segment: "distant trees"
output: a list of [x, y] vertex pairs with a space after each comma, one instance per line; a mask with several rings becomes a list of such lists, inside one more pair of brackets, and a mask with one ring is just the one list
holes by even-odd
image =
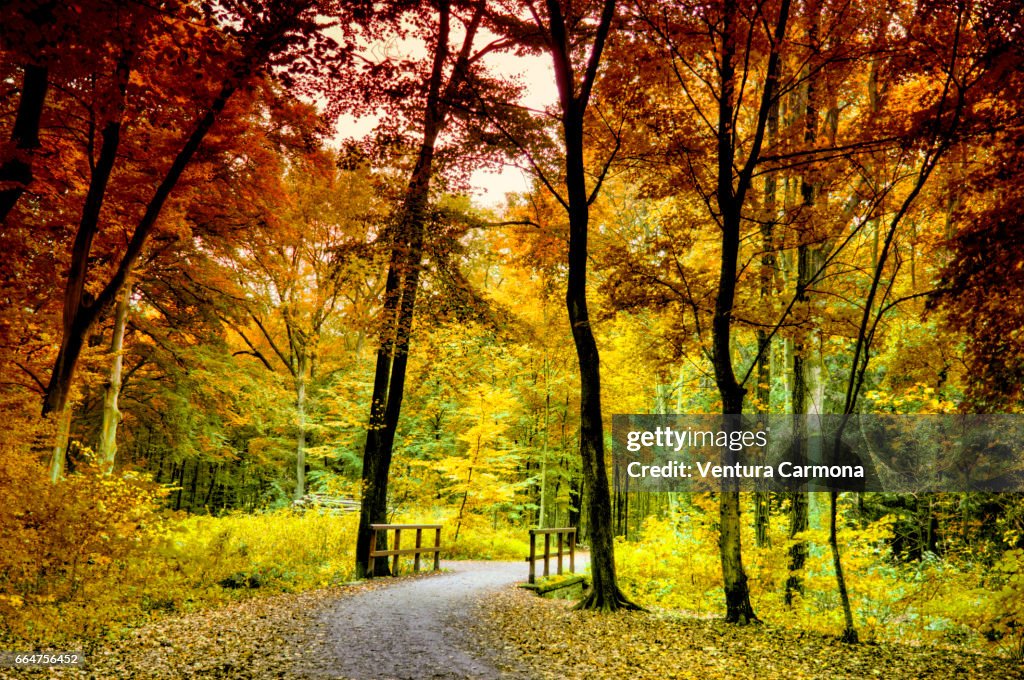
[[[267, 370], [283, 368], [289, 377], [295, 397], [295, 499], [306, 494], [306, 458], [309, 394], [323, 374], [332, 372], [337, 357], [345, 355], [341, 318], [356, 316], [369, 310], [353, 308], [345, 292], [359, 289], [366, 280], [372, 289], [377, 275], [370, 254], [370, 235], [384, 215], [377, 205], [367, 170], [338, 170], [334, 155], [322, 152], [290, 158], [280, 191], [242, 208], [257, 211], [252, 217], [261, 225], [232, 242], [229, 253], [222, 254], [234, 283], [232, 290], [239, 299], [229, 322], [244, 345], [235, 354], [252, 356]], [[347, 318], [348, 325], [357, 326], [367, 320]]]

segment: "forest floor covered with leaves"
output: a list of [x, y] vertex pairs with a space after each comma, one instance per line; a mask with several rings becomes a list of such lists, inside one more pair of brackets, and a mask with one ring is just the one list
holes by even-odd
[[328, 604], [370, 587], [381, 587], [376, 583], [344, 588], [336, 588], [255, 598], [223, 607], [189, 614], [172, 616], [141, 627], [116, 643], [85, 651], [86, 667], [82, 669], [22, 670], [0, 669], [2, 678], [40, 677], [114, 679], [227, 678], [264, 678], [299, 677], [296, 667], [317, 637], [315, 613]]
[[508, 656], [518, 657], [532, 677], [545, 678], [762, 678], [1024, 678], [1024, 671], [1019, 662], [977, 655], [957, 650], [938, 650], [891, 644], [846, 645], [836, 638], [764, 625], [738, 627], [717, 619], [699, 619], [663, 611], [604, 614], [571, 611], [572, 602], [542, 599], [522, 590], [506, 590], [483, 604], [478, 632]]
[[[571, 611], [572, 602], [543, 599], [507, 583], [512, 563], [488, 563], [460, 563], [449, 573], [387, 579], [338, 588], [254, 598], [217, 609], [166, 618], [139, 628], [117, 643], [88, 651], [88, 668], [75, 670], [0, 671], [0, 677], [150, 678], [157, 680], [176, 678], [358, 678], [363, 677], [520, 678], [1024, 678], [1020, 663], [951, 649], [938, 650], [891, 644], [844, 645], [836, 638], [764, 625], [736, 627], [717, 619], [698, 619], [664, 611], [605, 614]], [[396, 659], [404, 664], [384, 673]], [[383, 623], [382, 613], [395, 620]]]

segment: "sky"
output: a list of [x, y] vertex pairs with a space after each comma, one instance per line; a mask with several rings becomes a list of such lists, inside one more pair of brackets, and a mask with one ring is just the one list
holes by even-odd
[[[499, 75], [519, 77], [526, 85], [526, 90], [519, 104], [535, 109], [543, 109], [557, 102], [557, 92], [549, 55], [518, 56], [504, 53], [490, 53], [483, 59], [489, 69]], [[507, 166], [500, 171], [478, 169], [471, 174], [471, 195], [477, 205], [484, 208], [502, 208], [506, 203], [506, 194], [528, 191], [531, 185], [531, 178], [517, 167]], [[378, 121], [376, 116], [357, 119], [350, 116], [342, 116], [337, 123], [337, 139], [362, 137], [370, 133]], [[428, 58], [422, 44], [410, 41], [407, 45], [389, 45], [385, 51], [404, 57], [416, 59]], [[494, 39], [494, 35], [481, 35], [477, 42], [481, 47]], [[453, 42], [459, 40], [459, 36], [453, 33]]]

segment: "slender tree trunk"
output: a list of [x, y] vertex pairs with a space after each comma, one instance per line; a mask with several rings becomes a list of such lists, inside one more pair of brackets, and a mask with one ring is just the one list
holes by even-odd
[[117, 450], [117, 430], [121, 415], [118, 407], [118, 403], [122, 382], [123, 354], [123, 341], [132, 288], [127, 282], [116, 307], [110, 352], [112, 356], [110, 374], [105, 393], [102, 423], [98, 455], [101, 468], [105, 475], [113, 472]]
[[[548, 458], [548, 431], [550, 407], [550, 392], [546, 393], [544, 420], [544, 431], [542, 437], [542, 456], [540, 497], [538, 523], [538, 528], [546, 528], [546, 517], [545, 513], [546, 505], [546, 493]], [[545, 358], [545, 383], [546, 389], [548, 384], [547, 373], [547, 358]]]
[[844, 616], [844, 629], [842, 640], [847, 643], [856, 644], [860, 640], [854, 624], [851, 605], [845, 579], [837, 537], [837, 507], [838, 491], [832, 489], [829, 493], [830, 501], [830, 518], [829, 541], [837, 584]]
[[[760, 264], [760, 298], [765, 304], [775, 296], [775, 273], [776, 261], [774, 241], [774, 225], [777, 218], [776, 211], [777, 178], [775, 173], [768, 172], [765, 179], [764, 196], [764, 216], [761, 222], [762, 252]], [[770, 414], [771, 386], [772, 381], [771, 362], [772, 335], [762, 328], [757, 331], [758, 358], [756, 379], [757, 383], [756, 393], [759, 411], [763, 415]], [[758, 548], [770, 546], [770, 491], [756, 490], [754, 496], [755, 520], [755, 540]], [[769, 148], [778, 137], [779, 105], [777, 99], [771, 103], [767, 125], [766, 143]], [[775, 66], [776, 71], [782, 67], [776, 61]], [[774, 78], [779, 78], [776, 72]]]
[[464, 515], [465, 507], [468, 499], [469, 491], [469, 486], [471, 482], [475, 466], [476, 460], [479, 454], [481, 442], [478, 436], [476, 451], [471, 462], [467, 477], [467, 488], [460, 505], [457, 520], [457, 525], [453, 540], [453, 543], [457, 543]]
[[179, 511], [181, 509], [184, 487], [184, 482], [186, 467], [186, 461], [182, 461], [177, 482], [178, 486], [175, 504], [175, 511]]
[[[796, 464], [803, 464], [807, 459], [806, 443], [807, 439], [805, 414], [809, 413], [807, 401], [807, 348], [808, 330], [798, 327], [793, 346], [793, 411], [796, 426], [795, 430], [798, 449]], [[797, 285], [798, 301], [804, 311], [802, 322], [808, 323], [810, 315], [810, 300], [805, 291], [812, 275], [813, 251], [806, 242], [807, 236], [802, 236], [797, 252]], [[805, 71], [806, 89], [803, 100], [804, 143], [809, 149], [816, 143], [818, 122], [817, 89], [817, 77]], [[789, 576], [786, 583], [785, 602], [791, 606], [795, 594], [803, 592], [802, 571], [806, 561], [808, 550], [806, 541], [796, 541], [790, 548]], [[792, 493], [790, 515], [790, 539], [809, 528], [809, 500], [805, 484]], [[816, 0], [808, 5], [809, 21], [807, 41], [813, 57], [819, 53], [818, 37], [819, 10]], [[810, 214], [815, 205], [817, 188], [806, 176], [801, 179], [800, 188], [803, 208]], [[816, 68], [816, 63], [809, 63], [807, 69]]]
[[296, 394], [297, 433], [296, 442], [296, 485], [293, 499], [298, 500], [305, 496], [306, 490], [306, 400], [308, 360], [306, 347], [296, 349], [296, 372], [294, 377]]
[[222, 464], [219, 463], [211, 469], [210, 477], [210, 481], [204, 501], [204, 507], [208, 512], [214, 498], [214, 492], [217, 482], [218, 475]]
[[[163, 470], [163, 462], [166, 450], [166, 447], [161, 447], [159, 457], [156, 466], [156, 470], [155, 481], [158, 485], [162, 482]], [[148, 466], [148, 454], [147, 456], [147, 468]]]
[[[790, 494], [789, 537], [792, 543], [789, 549], [789, 574], [786, 582], [785, 601], [787, 605], [792, 605], [795, 595], [803, 593], [803, 570], [808, 554], [808, 547], [805, 540], [797, 540], [797, 536], [809, 529], [809, 498], [805, 483], [801, 482]], [[793, 339], [791, 398], [794, 429], [794, 464], [801, 465], [807, 461], [807, 434], [806, 430], [807, 396], [804, 329], [797, 328], [797, 337]], [[803, 291], [807, 284], [808, 272], [808, 247], [802, 244], [798, 246], [797, 269], [797, 291]], [[805, 308], [808, 301], [807, 295], [801, 292], [799, 301]]]
[[[731, 325], [737, 280], [737, 270], [740, 241], [741, 212], [743, 200], [732, 183], [735, 156], [733, 122], [733, 100], [735, 96], [735, 74], [736, 38], [735, 34], [736, 4], [730, 0], [725, 3], [723, 15], [722, 44], [719, 65], [721, 88], [718, 105], [717, 202], [721, 217], [722, 248], [717, 292], [712, 323], [713, 348], [712, 353], [714, 374], [721, 400], [726, 430], [738, 426], [733, 417], [741, 414], [746, 390], [737, 382], [731, 356]], [[742, 563], [739, 491], [727, 482], [719, 495], [719, 549], [726, 603], [726, 621], [734, 623], [745, 623], [758, 620], [750, 603], [746, 576]], [[727, 447], [723, 447], [723, 466], [734, 462], [735, 454]]]
[[194, 512], [195, 503], [201, 466], [201, 462], [197, 459], [194, 467], [192, 479], [190, 486], [188, 511], [190, 514]]

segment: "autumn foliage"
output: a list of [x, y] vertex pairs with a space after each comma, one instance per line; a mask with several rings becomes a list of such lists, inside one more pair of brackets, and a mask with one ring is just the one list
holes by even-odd
[[[1012, 0], [861, 0], [563, 1], [159, 0], [153, 2], [16, 0], [0, 7], [0, 627], [0, 648], [95, 642], [123, 635], [141, 622], [264, 593], [324, 588], [367, 575], [371, 522], [442, 523], [444, 557], [523, 560], [528, 528], [573, 526], [594, 556], [588, 607], [666, 609], [876, 641], [947, 644], [1019, 659], [1024, 652], [1024, 502], [1015, 494], [723, 493], [713, 496], [639, 492], [607, 463], [611, 414], [727, 413], [812, 415], [1021, 413], [1024, 373], [1023, 89], [1020, 7]], [[527, 179], [505, 198], [474, 192], [483, 174], [517, 167]], [[315, 505], [314, 494], [360, 506], [360, 517]]]

